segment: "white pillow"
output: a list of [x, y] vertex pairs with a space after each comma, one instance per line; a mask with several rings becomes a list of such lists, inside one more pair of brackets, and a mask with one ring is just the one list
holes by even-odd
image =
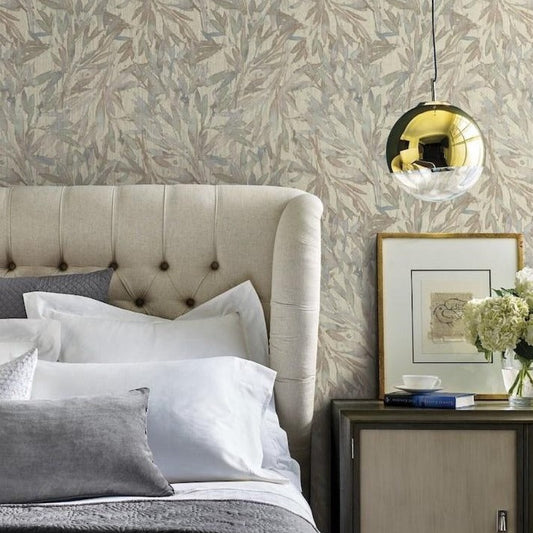
[[[234, 313], [238, 313], [246, 346], [246, 352], [251, 360], [268, 366], [268, 339], [266, 325], [262, 306], [258, 296], [251, 282], [246, 281], [215, 297], [176, 319], [178, 321], [216, 317]], [[93, 299], [75, 295], [50, 293], [46, 292], [34, 292], [24, 294], [24, 301], [28, 318], [49, 318], [53, 316], [53, 311], [79, 316], [143, 322], [160, 322], [165, 320], [158, 317], [119, 308]], [[205, 335], [210, 335], [207, 329]]]
[[[258, 296], [251, 282], [247, 280], [208, 301], [176, 319], [177, 321], [224, 316], [235, 312], [239, 315], [247, 348], [246, 352], [236, 352], [230, 355], [246, 357], [246, 353], [252, 353], [251, 359], [267, 366], [268, 356], [268, 339], [263, 309]], [[97, 317], [146, 323], [161, 322], [160, 318], [119, 308], [102, 302], [81, 296], [43, 292], [24, 293], [24, 299], [27, 315], [32, 318], [51, 316], [56, 312], [84, 317]], [[299, 465], [290, 455], [286, 432], [280, 427], [273, 397], [264, 418], [262, 427], [263, 467], [281, 473], [301, 490]], [[106, 361], [117, 362], [116, 353], [108, 351]], [[203, 355], [190, 351], [188, 357], [195, 358]], [[144, 360], [152, 359], [153, 350], [145, 356]], [[209, 330], [205, 329], [204, 334], [208, 336]]]
[[60, 351], [61, 335], [59, 322], [49, 319], [0, 319], [0, 364], [9, 361], [34, 348], [38, 349], [38, 358], [51, 361], [57, 361]]
[[74, 364], [39, 361], [34, 377], [32, 399], [54, 399], [75, 396], [114, 393], [142, 387], [150, 388], [148, 415], [148, 440], [156, 463], [169, 482], [232, 480], [260, 480], [284, 482], [282, 477], [261, 468], [263, 454], [261, 444], [260, 431], [263, 414], [271, 398], [275, 376], [275, 371], [243, 359], [231, 357], [217, 357], [204, 359], [167, 362], [124, 364]]
[[237, 312], [240, 318], [248, 353], [257, 355], [251, 359], [268, 367], [269, 361], [268, 336], [263, 308], [258, 295], [250, 280], [248, 280], [199, 305], [175, 320], [185, 320], [214, 317]]
[[246, 358], [246, 349], [238, 315], [234, 313], [222, 316], [196, 320], [147, 322], [113, 320], [64, 314], [57, 311], [48, 311], [48, 315], [61, 323], [61, 340], [60, 361], [72, 363], [116, 363], [158, 361], [220, 356], [238, 356]]

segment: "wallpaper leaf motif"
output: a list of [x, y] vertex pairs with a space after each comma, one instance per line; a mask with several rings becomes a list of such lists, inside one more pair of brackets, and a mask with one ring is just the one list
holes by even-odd
[[329, 449], [329, 401], [331, 397], [373, 397], [376, 393], [375, 234], [386, 231], [524, 231], [530, 262], [533, 233], [530, 204], [533, 199], [532, 150], [533, 5], [530, 0], [464, 0], [437, 3], [437, 44], [439, 59], [438, 97], [461, 107], [478, 120], [487, 145], [486, 170], [472, 191], [450, 203], [428, 205], [402, 193], [387, 173], [384, 157], [387, 135], [395, 121], [409, 108], [429, 98], [432, 73], [429, 0], [162, 0], [0, 0], [0, 184], [172, 183], [177, 182], [268, 184], [298, 187], [315, 193], [324, 201], [323, 248], [323, 284], [320, 341], [312, 504], [320, 527], [327, 532], [329, 481], [326, 453]]

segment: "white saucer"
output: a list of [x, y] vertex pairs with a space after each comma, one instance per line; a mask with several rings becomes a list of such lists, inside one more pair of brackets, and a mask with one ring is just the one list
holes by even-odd
[[421, 394], [427, 394], [439, 391], [443, 389], [443, 387], [429, 388], [417, 388], [409, 387], [402, 385], [396, 385], [395, 388], [401, 390], [405, 392]]

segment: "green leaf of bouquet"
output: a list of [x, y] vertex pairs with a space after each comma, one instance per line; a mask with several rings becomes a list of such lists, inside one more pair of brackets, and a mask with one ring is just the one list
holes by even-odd
[[518, 343], [515, 349], [516, 354], [520, 357], [520, 358], [525, 359], [530, 361], [533, 360], [533, 346], [529, 344], [524, 340], [523, 339], [518, 342]]
[[485, 349], [482, 345], [479, 337], [478, 335], [475, 342], [475, 346], [478, 352], [480, 352], [484, 353], [485, 358], [488, 362], [492, 362], [493, 354], [493, 352]]
[[508, 295], [513, 296], [519, 296], [514, 288], [511, 289], [501, 288], [499, 289], [492, 289], [495, 294], [500, 297], [503, 297]]

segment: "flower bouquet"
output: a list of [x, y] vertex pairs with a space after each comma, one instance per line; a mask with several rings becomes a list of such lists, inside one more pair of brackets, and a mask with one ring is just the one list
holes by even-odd
[[[483, 352], [488, 360], [492, 360], [493, 352], [501, 352], [505, 362], [509, 364], [517, 363], [510, 386], [507, 387], [510, 398], [522, 398], [533, 383], [533, 269], [527, 267], [516, 273], [515, 288], [493, 290], [496, 296], [479, 299], [473, 299], [465, 304], [463, 317], [465, 328], [465, 336], [467, 341], [475, 345], [479, 352]], [[525, 404], [519, 400], [517, 404]]]

